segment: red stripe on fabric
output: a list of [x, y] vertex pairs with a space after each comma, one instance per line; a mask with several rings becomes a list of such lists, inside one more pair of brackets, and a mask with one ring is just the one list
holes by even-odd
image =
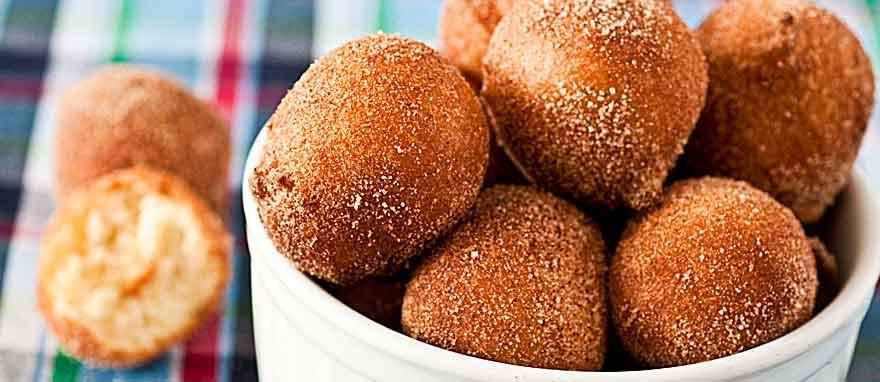
[[15, 98], [27, 100], [37, 100], [42, 93], [42, 82], [37, 79], [5, 78], [0, 78], [0, 97], [7, 98]]
[[210, 382], [217, 381], [217, 372], [218, 356], [217, 351], [219, 324], [219, 317], [215, 315], [191, 338], [186, 342], [182, 365], [181, 381]]
[[13, 233], [25, 238], [39, 239], [43, 232], [43, 227], [31, 227], [19, 225], [15, 227], [15, 223], [10, 221], [4, 221], [0, 223], [0, 241], [11, 241]]
[[238, 84], [241, 72], [241, 32], [242, 28], [244, 0], [229, 0], [228, 4], [223, 43], [218, 70], [218, 82], [216, 98], [216, 102], [227, 119], [231, 121], [232, 115], [237, 97]]
[[11, 240], [14, 229], [14, 224], [10, 222], [0, 222], [0, 240], [6, 241]]
[[[245, 0], [228, 0], [225, 14], [223, 37], [223, 44], [218, 61], [215, 101], [223, 116], [231, 126], [238, 94], [238, 85], [241, 73], [241, 35]], [[219, 356], [218, 352], [220, 323], [220, 318], [218, 314], [195, 336], [186, 342], [182, 363], [182, 381], [214, 382], [218, 380], [218, 372]]]

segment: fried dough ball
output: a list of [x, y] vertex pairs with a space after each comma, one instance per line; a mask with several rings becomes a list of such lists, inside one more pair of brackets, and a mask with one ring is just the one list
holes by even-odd
[[663, 183], [681, 153], [702, 108], [707, 84], [706, 63], [696, 40], [668, 2], [659, 0], [628, 0], [612, 1], [529, 0], [517, 2], [496, 28], [484, 60], [484, 81], [482, 93], [493, 114], [498, 140], [531, 181], [555, 193], [592, 207], [644, 209], [659, 200]]
[[218, 309], [230, 272], [228, 262], [231, 241], [224, 230], [222, 220], [184, 182], [171, 174], [143, 167], [135, 167], [106, 175], [68, 198], [66, 204], [56, 211], [44, 236], [40, 255], [37, 292], [39, 309], [64, 350], [89, 364], [111, 367], [129, 367], [146, 363], [188, 337]]
[[805, 224], [817, 221], [845, 185], [862, 141], [874, 102], [874, 77], [871, 64], [856, 36], [839, 20], [829, 12], [805, 0], [768, 1], [764, 0], [733, 0], [727, 2], [707, 18], [699, 28], [697, 34], [709, 62], [710, 84], [706, 108], [686, 150], [686, 164], [697, 173], [726, 176], [746, 181], [769, 193], [791, 209]]
[[817, 268], [811, 244], [793, 213], [768, 195], [743, 182], [717, 178], [705, 178], [678, 182], [670, 187], [659, 206], [633, 221], [625, 233], [612, 260], [609, 289], [613, 324], [626, 350], [646, 367], [665, 367], [690, 364], [719, 358], [749, 349], [773, 340], [797, 328], [811, 318], [817, 294]]
[[402, 325], [405, 333], [424, 342], [454, 351], [486, 359], [518, 365], [555, 369], [598, 370], [603, 364], [607, 343], [604, 243], [596, 225], [573, 206], [545, 192], [522, 186], [496, 186], [481, 194], [472, 216], [443, 241], [416, 270], [406, 289], [403, 305]]
[[441, 54], [458, 67], [475, 88], [479, 89], [482, 79], [481, 67], [484, 56], [494, 29], [504, 15], [512, 8], [514, 0], [445, 0], [441, 10], [439, 22], [439, 37]]
[[87, 186], [96, 179], [113, 171], [136, 165], [147, 165], [165, 170], [182, 178], [217, 211], [223, 210], [227, 202], [229, 160], [231, 153], [230, 132], [225, 123], [211, 107], [195, 97], [181, 85], [156, 72], [129, 65], [112, 65], [100, 69], [68, 90], [60, 100], [55, 137], [55, 197], [62, 202], [75, 190]]
[[380, 34], [349, 42], [316, 62], [297, 82], [268, 122], [264, 155], [251, 177], [251, 185], [262, 221], [277, 248], [305, 273], [335, 284], [350, 284], [403, 263], [452, 227], [475, 202], [488, 162], [488, 128], [479, 100], [459, 72], [425, 44], [404, 38]]

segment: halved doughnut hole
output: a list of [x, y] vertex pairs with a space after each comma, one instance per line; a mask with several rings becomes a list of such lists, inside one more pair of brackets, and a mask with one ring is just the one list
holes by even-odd
[[44, 252], [48, 259], [43, 263], [47, 268], [46, 290], [56, 315], [78, 323], [107, 347], [123, 351], [150, 348], [180, 334], [189, 327], [222, 282], [222, 264], [210, 256], [208, 241], [190, 205], [136, 185], [128, 188], [117, 187], [100, 198], [100, 202], [81, 206], [61, 219], [61, 228], [47, 240]]

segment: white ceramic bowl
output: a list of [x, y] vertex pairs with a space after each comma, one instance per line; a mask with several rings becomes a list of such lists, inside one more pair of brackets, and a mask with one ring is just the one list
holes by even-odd
[[388, 329], [358, 314], [335, 299], [298, 270], [276, 250], [260, 221], [250, 190], [248, 179], [260, 153], [263, 140], [262, 133], [254, 143], [247, 164], [243, 184], [243, 200], [251, 258], [254, 325], [259, 375], [263, 381], [332, 381], [337, 382], [382, 381], [555, 381], [618, 381], [622, 382], [663, 381], [842, 381], [846, 378], [861, 323], [869, 306], [880, 269], [880, 216], [862, 175], [857, 174], [833, 211], [827, 242], [838, 257], [844, 287], [833, 302], [808, 323], [785, 336], [756, 348], [724, 358], [692, 365], [663, 369], [627, 372], [577, 372], [540, 369], [509, 365], [471, 357], [428, 345]]

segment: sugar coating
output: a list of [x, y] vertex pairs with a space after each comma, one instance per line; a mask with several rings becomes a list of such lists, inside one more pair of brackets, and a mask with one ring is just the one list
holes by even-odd
[[488, 158], [488, 127], [476, 95], [457, 70], [424, 44], [400, 37], [379, 34], [349, 42], [316, 62], [292, 88], [266, 125], [267, 137], [264, 154], [250, 180], [260, 215], [277, 249], [293, 261], [300, 270], [331, 283], [349, 284], [404, 262], [455, 224], [473, 204], [482, 182]]
[[802, 325], [811, 317], [817, 293], [817, 271], [812, 246], [792, 212], [764, 193], [742, 182], [716, 178], [704, 178], [677, 182], [670, 187], [659, 206], [632, 222], [620, 242], [611, 266], [609, 288], [613, 326], [627, 351], [646, 367], [664, 367], [690, 364], [730, 355], [771, 341]]
[[706, 108], [686, 150], [685, 161], [695, 173], [732, 177], [744, 180], [769, 193], [791, 209], [805, 224], [817, 221], [846, 184], [864, 135], [874, 102], [874, 77], [871, 64], [856, 36], [831, 13], [805, 0], [768, 1], [762, 0], [737, 0], [727, 2], [707, 18], [699, 28], [697, 34], [709, 61], [710, 83]]
[[445, 0], [440, 13], [438, 34], [441, 54], [461, 70], [464, 75], [479, 89], [482, 79], [481, 68], [483, 59], [493, 32], [496, 26], [503, 16], [512, 8], [514, 0]]
[[525, 186], [494, 186], [481, 195], [472, 216], [443, 241], [417, 269], [407, 287], [403, 304], [402, 323], [405, 333], [424, 342], [465, 354], [512, 364], [555, 369], [598, 370], [603, 364], [606, 348], [606, 308], [604, 242], [595, 223], [571, 205], [547, 193]]
[[612, 208], [625, 207], [642, 210], [657, 201], [665, 178], [683, 149], [703, 105], [707, 81], [706, 64], [696, 40], [665, 0], [527, 0], [518, 2], [496, 28], [484, 61], [484, 82], [482, 93], [492, 112], [499, 141], [532, 181], [558, 194], [592, 206]]
[[231, 149], [229, 128], [214, 109], [195, 97], [181, 84], [154, 71], [130, 65], [109, 65], [98, 70], [69, 88], [59, 100], [57, 129], [54, 138], [55, 197], [63, 202], [76, 190], [86, 187], [102, 176], [136, 165], [147, 165], [170, 172], [182, 178], [217, 211], [224, 210], [227, 202], [229, 161]]

